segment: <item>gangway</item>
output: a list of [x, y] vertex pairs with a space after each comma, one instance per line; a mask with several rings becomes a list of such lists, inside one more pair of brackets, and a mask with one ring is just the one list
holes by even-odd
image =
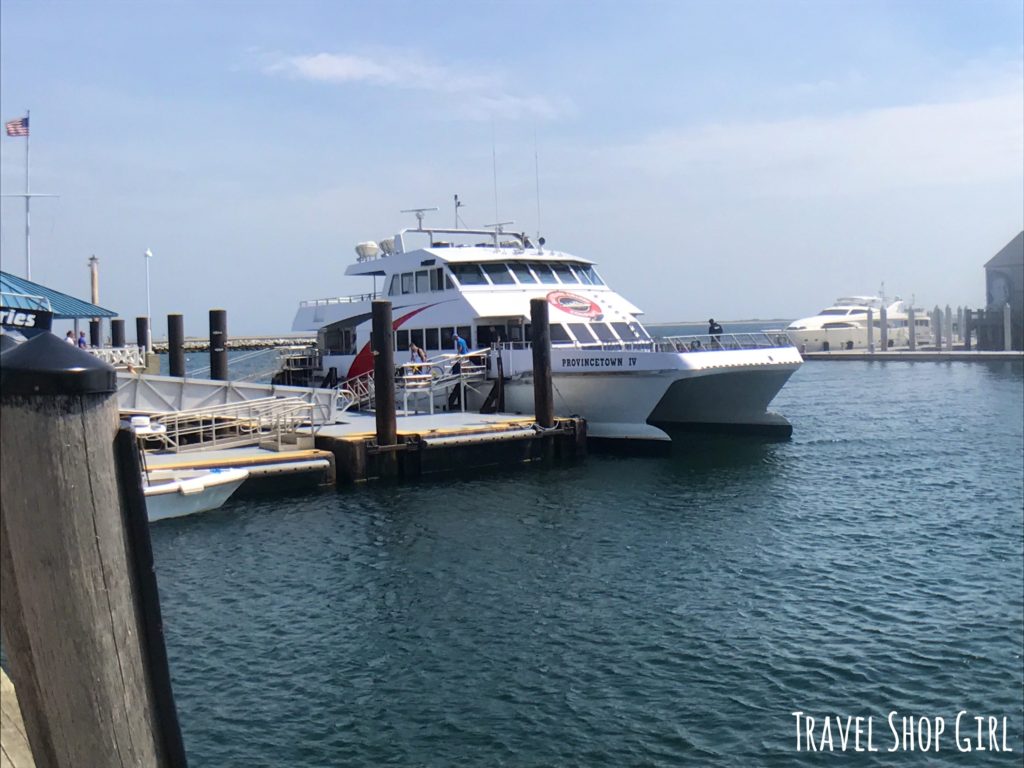
[[255, 445], [280, 451], [286, 446], [304, 448], [311, 447], [318, 427], [313, 421], [314, 404], [297, 397], [266, 397], [246, 401], [175, 411], [158, 415], [151, 420], [155, 428], [142, 439], [151, 446], [174, 453]]

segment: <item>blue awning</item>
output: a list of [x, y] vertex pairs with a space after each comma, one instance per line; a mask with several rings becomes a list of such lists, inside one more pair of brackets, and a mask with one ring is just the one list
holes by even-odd
[[81, 319], [109, 317], [116, 317], [118, 313], [68, 295], [6, 272], [0, 271], [0, 305], [7, 308], [52, 311], [54, 319]]

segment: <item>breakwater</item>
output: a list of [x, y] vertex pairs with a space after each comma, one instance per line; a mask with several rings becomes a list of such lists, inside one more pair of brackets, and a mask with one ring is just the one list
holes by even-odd
[[[284, 348], [294, 346], [306, 346], [315, 343], [315, 337], [306, 336], [296, 337], [274, 336], [250, 336], [244, 337], [228, 338], [225, 345], [226, 349], [242, 351], [275, 348]], [[192, 337], [184, 340], [183, 347], [186, 352], [195, 352], [208, 351], [210, 347], [209, 339]], [[158, 353], [167, 353], [169, 348], [169, 341], [153, 341], [154, 351]]]

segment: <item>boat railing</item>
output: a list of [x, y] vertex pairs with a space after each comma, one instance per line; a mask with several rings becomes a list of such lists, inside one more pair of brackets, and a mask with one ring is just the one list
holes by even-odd
[[699, 352], [733, 350], [769, 349], [794, 346], [788, 336], [780, 331], [776, 333], [763, 332], [737, 333], [705, 334], [661, 337], [658, 341], [659, 351], [676, 352]]
[[479, 349], [463, 354], [444, 354], [422, 361], [412, 361], [396, 367], [396, 392], [401, 395], [404, 411], [417, 410], [424, 405], [430, 413], [434, 413], [435, 404], [439, 397], [451, 398], [454, 390], [458, 389], [458, 405], [464, 411], [466, 406], [466, 388], [471, 389], [487, 379], [487, 360], [490, 349]]
[[[558, 342], [552, 343], [552, 349], [565, 349], [603, 351], [655, 351], [655, 342], [651, 340], [638, 340], [634, 341], [602, 342]], [[532, 341], [505, 341], [494, 344], [495, 348], [501, 350], [528, 350], [532, 348]]]
[[340, 297], [333, 297], [300, 301], [300, 307], [315, 307], [340, 304], [349, 304], [360, 303], [374, 300], [382, 297], [382, 292], [372, 292]]

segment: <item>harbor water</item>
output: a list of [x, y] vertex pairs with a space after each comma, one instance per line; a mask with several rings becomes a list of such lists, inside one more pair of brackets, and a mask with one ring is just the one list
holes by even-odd
[[[525, 468], [405, 485], [230, 502], [219, 512], [153, 525], [152, 534], [174, 690], [191, 766], [444, 766], [819, 765], [835, 759], [798, 744], [795, 711], [814, 717], [816, 742], [825, 716], [872, 718], [874, 752], [847, 752], [855, 765], [1019, 765], [1024, 751], [1024, 372], [1018, 363], [805, 363], [772, 405], [795, 425], [792, 440], [776, 442], [734, 438], [695, 438], [660, 459], [594, 455], [573, 467]], [[927, 755], [892, 752], [891, 711], [902, 739], [901, 717], [943, 719], [945, 731]], [[997, 717], [1011, 754], [977, 751], [974, 716]], [[960, 735], [975, 751], [959, 752], [954, 720], [964, 710]]]

